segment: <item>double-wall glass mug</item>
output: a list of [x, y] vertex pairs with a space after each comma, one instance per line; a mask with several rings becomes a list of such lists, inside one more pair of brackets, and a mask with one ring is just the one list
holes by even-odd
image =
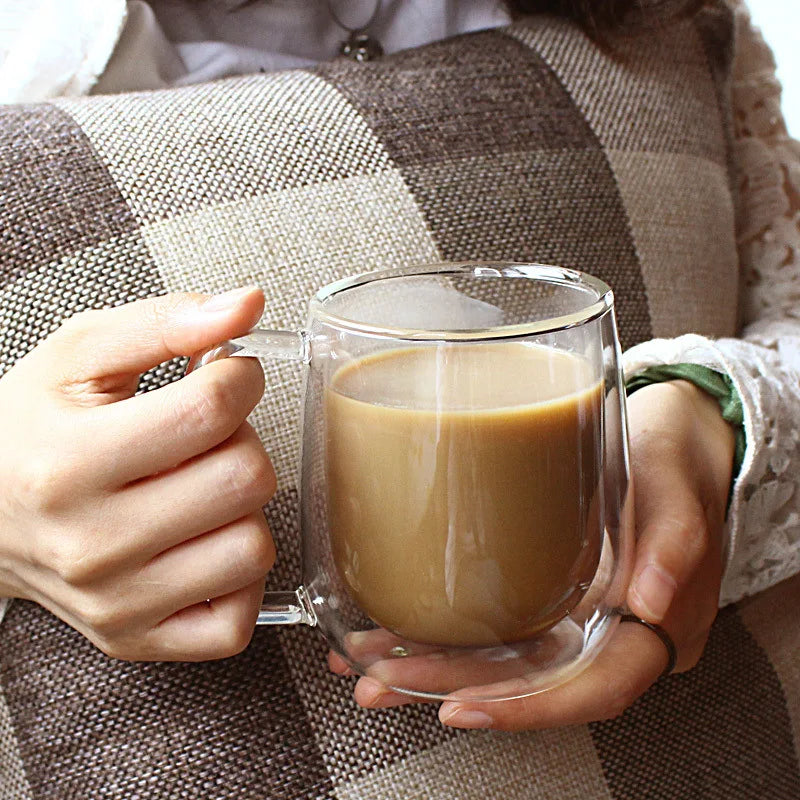
[[629, 578], [632, 543], [632, 502], [624, 395], [611, 289], [598, 279], [573, 270], [536, 264], [474, 263], [432, 265], [364, 274], [327, 285], [311, 300], [306, 328], [298, 332], [257, 330], [194, 357], [189, 370], [226, 356], [294, 359], [306, 365], [300, 491], [303, 585], [293, 591], [266, 594], [258, 623], [318, 625], [332, 647], [358, 674], [371, 676], [395, 691], [427, 699], [505, 700], [541, 691], [568, 680], [590, 664], [615, 630]]

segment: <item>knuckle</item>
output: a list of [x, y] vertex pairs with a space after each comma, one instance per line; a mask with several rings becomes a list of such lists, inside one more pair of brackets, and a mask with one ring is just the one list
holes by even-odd
[[239, 563], [250, 578], [260, 577], [266, 574], [273, 565], [275, 557], [275, 550], [270, 536], [267, 531], [254, 522], [243, 527], [242, 532], [239, 537], [238, 548]]
[[697, 557], [705, 551], [709, 537], [709, 529], [705, 516], [701, 513], [688, 513], [684, 518], [676, 522], [672, 535], [677, 545], [690, 557]]
[[191, 434], [198, 434], [212, 440], [221, 439], [231, 429], [232, 403], [230, 387], [220, 375], [210, 375], [202, 387], [186, 400], [181, 412], [183, 424]]
[[229, 484], [237, 494], [241, 501], [256, 508], [265, 505], [273, 495], [276, 487], [276, 479], [273, 466], [266, 452], [260, 443], [249, 442], [237, 447], [234, 451], [234, 457], [229, 470]]
[[257, 359], [251, 358], [237, 358], [232, 360], [241, 376], [241, 384], [248, 389], [248, 401], [250, 406], [254, 407], [264, 394], [266, 384], [266, 380], [263, 367]]
[[80, 602], [79, 613], [82, 620], [95, 634], [104, 645], [115, 650], [114, 658], [123, 658], [117, 654], [123, 646], [121, 634], [130, 628], [130, 611], [124, 606], [108, 598], [95, 595], [86, 595]]
[[90, 309], [79, 312], [69, 317], [62, 323], [57, 332], [57, 336], [61, 339], [65, 339], [71, 343], [83, 340], [90, 337], [93, 337], [105, 313], [101, 310]]
[[74, 492], [74, 488], [69, 490], [67, 477], [68, 467], [45, 453], [33, 454], [27, 458], [20, 467], [15, 481], [22, 495], [24, 504], [45, 513], [54, 513], [62, 510], [65, 502]]
[[704, 635], [703, 642], [704, 647], [713, 626], [716, 620], [719, 610], [716, 592], [715, 595], [711, 596], [708, 603], [701, 609], [698, 627], [702, 630]]
[[96, 647], [107, 656], [112, 659], [130, 662], [142, 660], [141, 655], [137, 649], [124, 641], [109, 639], [102, 637], [97, 637], [92, 640]]
[[638, 695], [629, 681], [625, 680], [614, 680], [609, 685], [606, 692], [606, 700], [602, 712], [599, 716], [599, 719], [607, 721], [617, 719], [623, 715], [636, 699]]
[[176, 334], [176, 327], [175, 322], [190, 309], [195, 309], [203, 295], [186, 292], [171, 292], [138, 301], [137, 312], [143, 328], [151, 331], [161, 338], [161, 343], [165, 350], [175, 356], [184, 354], [178, 344], [179, 340]]
[[181, 338], [177, 333], [175, 321], [190, 308], [196, 308], [200, 295], [189, 293], [173, 292], [151, 298], [140, 302], [139, 311], [142, 326], [153, 333], [160, 341], [162, 349], [173, 356], [186, 355], [182, 346]]
[[183, 305], [183, 296], [176, 293], [169, 293], [154, 298], [141, 304], [141, 312], [142, 323], [153, 330], [162, 331], [168, 330], [174, 317], [180, 310]]
[[612, 721], [620, 718], [629, 707], [620, 700], [610, 700], [598, 717], [599, 721]]
[[698, 645], [701, 653], [705, 646], [718, 613], [717, 592], [710, 594], [703, 600], [697, 603], [697, 608], [693, 622], [693, 629], [697, 632], [689, 644], [692, 645]]
[[700, 662], [701, 653], [692, 653], [686, 656], [683, 656], [680, 662], [676, 667], [674, 671], [675, 674], [687, 672], [694, 668]]
[[50, 570], [64, 583], [75, 588], [84, 588], [96, 584], [108, 575], [113, 566], [113, 560], [103, 547], [99, 545], [100, 536], [94, 531], [83, 529], [77, 531], [63, 532], [59, 535], [52, 536], [38, 546], [33, 556], [37, 566], [42, 566]]
[[81, 538], [73, 536], [62, 536], [48, 542], [39, 548], [36, 558], [38, 563], [46, 566], [66, 584], [77, 587], [86, 584], [94, 572], [94, 565], [90, 564], [91, 558], [87, 553], [87, 549]]
[[706, 648], [710, 634], [710, 629], [705, 629], [682, 645], [679, 652], [678, 662], [674, 671], [677, 673], [689, 671], [699, 664], [702, 658]]
[[662, 518], [646, 541], [644, 548], [649, 554], [646, 560], [657, 562], [671, 575], [681, 583], [687, 574], [691, 572], [705, 554], [710, 542], [710, 530], [703, 514], [686, 508], [677, 515]]
[[237, 655], [246, 649], [252, 638], [254, 627], [249, 614], [240, 611], [231, 615], [227, 625], [217, 633], [214, 644], [214, 657], [221, 658], [227, 658]]
[[94, 565], [87, 563], [86, 557], [78, 557], [62, 556], [57, 565], [56, 572], [64, 583], [77, 588], [89, 585], [97, 575], [98, 571]]

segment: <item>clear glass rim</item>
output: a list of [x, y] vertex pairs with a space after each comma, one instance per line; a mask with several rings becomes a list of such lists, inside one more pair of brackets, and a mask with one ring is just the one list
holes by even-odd
[[[613, 292], [606, 283], [592, 275], [573, 269], [534, 262], [467, 261], [463, 262], [441, 262], [367, 272], [335, 281], [320, 289], [311, 301], [310, 312], [314, 318], [339, 329], [372, 336], [415, 341], [463, 341], [517, 337], [558, 332], [579, 326], [598, 318], [613, 308]], [[441, 274], [456, 274], [538, 280], [558, 285], [587, 288], [595, 292], [595, 299], [580, 310], [567, 314], [524, 323], [484, 328], [442, 330], [402, 328], [366, 323], [330, 312], [325, 307], [325, 302], [338, 294], [363, 285], [387, 279]]]

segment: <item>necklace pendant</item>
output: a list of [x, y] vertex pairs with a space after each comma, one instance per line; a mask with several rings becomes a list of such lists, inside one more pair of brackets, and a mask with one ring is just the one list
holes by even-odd
[[384, 53], [382, 46], [378, 40], [365, 33], [359, 32], [352, 32], [348, 39], [342, 42], [340, 49], [340, 54], [358, 62], [363, 62], [373, 60], [381, 57]]

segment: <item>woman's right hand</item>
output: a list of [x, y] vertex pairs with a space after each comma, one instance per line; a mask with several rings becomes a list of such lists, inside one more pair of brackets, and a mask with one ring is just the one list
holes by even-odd
[[247, 358], [223, 359], [159, 390], [135, 396], [140, 373], [177, 355], [187, 355], [246, 332], [258, 319], [264, 305], [261, 291], [249, 288], [214, 297], [180, 294], [145, 300], [112, 309], [77, 314], [18, 363], [0, 381], [0, 596], [30, 599], [52, 611], [110, 656], [130, 660], [203, 660], [234, 655], [249, 643], [275, 551], [262, 509], [276, 489], [273, 468], [254, 430], [245, 420], [263, 394], [263, 373], [257, 361]]

